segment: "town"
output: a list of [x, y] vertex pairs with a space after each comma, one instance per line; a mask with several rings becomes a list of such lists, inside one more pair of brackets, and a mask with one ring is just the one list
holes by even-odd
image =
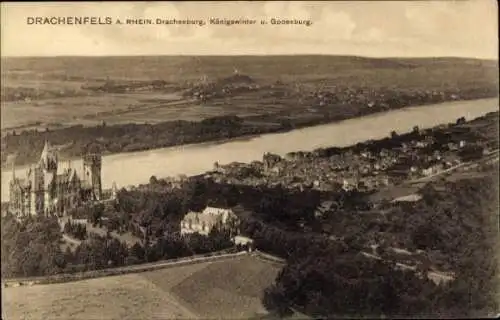
[[[272, 154], [265, 154], [262, 161], [255, 161], [249, 164], [235, 163], [224, 165], [215, 164], [213, 172], [206, 174], [217, 182], [232, 184], [242, 184], [254, 186], [262, 185], [273, 186], [279, 185], [299, 189], [310, 188], [322, 191], [359, 190], [365, 192], [375, 191], [389, 185], [396, 185], [409, 179], [417, 179], [431, 176], [458, 166], [467, 161], [498, 152], [494, 139], [484, 139], [475, 123], [481, 122], [481, 118], [466, 124], [465, 118], [459, 118], [456, 123], [441, 127], [423, 130], [415, 127], [411, 133], [398, 136], [397, 132], [391, 132], [390, 138], [378, 141], [364, 142], [352, 147], [321, 149], [311, 152], [291, 152], [285, 158]], [[495, 114], [490, 114], [486, 116], [495, 119]]]

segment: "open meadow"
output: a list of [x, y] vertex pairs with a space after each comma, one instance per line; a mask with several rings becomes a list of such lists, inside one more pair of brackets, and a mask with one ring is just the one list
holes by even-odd
[[87, 320], [96, 319], [164, 319], [195, 318], [204, 319], [211, 318], [226, 319], [249, 318], [267, 314], [260, 302], [263, 290], [273, 282], [281, 266], [274, 263], [266, 262], [252, 256], [241, 256], [232, 259], [188, 265], [135, 274], [107, 277], [67, 283], [3, 288], [2, 293], [2, 318], [7, 319], [83, 319]]

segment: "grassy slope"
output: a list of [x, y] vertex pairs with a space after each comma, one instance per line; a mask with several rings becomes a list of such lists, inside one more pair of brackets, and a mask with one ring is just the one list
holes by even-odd
[[142, 276], [134, 274], [116, 277], [112, 277], [69, 283], [28, 287], [7, 288], [2, 290], [3, 309], [4, 319], [59, 319], [63, 320], [70, 319], [150, 319], [185, 318], [191, 315], [182, 307], [178, 306], [173, 298], [164, 292]]
[[6, 288], [2, 289], [2, 313], [4, 319], [17, 319], [21, 318], [38, 319], [48, 318], [65, 320], [70, 319], [145, 319], [204, 318], [208, 316], [220, 318], [228, 317], [233, 318], [240, 315], [246, 318], [261, 312], [260, 300], [261, 292], [274, 280], [279, 267], [247, 256], [232, 260], [203, 263], [136, 274], [109, 277], [59, 284]]
[[248, 256], [244, 256], [230, 261], [212, 264], [194, 274], [174, 287], [172, 291], [181, 299], [185, 301], [195, 309], [197, 313], [212, 318], [223, 318], [227, 319], [248, 318], [265, 312], [261, 303], [261, 299], [264, 289], [273, 282], [279, 270], [279, 267]]

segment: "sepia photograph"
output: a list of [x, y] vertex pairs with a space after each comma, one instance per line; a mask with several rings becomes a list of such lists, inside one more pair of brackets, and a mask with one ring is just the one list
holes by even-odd
[[499, 124], [498, 2], [493, 0], [406, 1], [257, 1], [1, 2], [1, 310], [3, 320], [31, 320], [304, 319], [426, 319], [495, 318], [500, 316]]

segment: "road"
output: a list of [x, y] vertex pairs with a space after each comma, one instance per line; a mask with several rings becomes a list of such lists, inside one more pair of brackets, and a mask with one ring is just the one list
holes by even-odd
[[497, 161], [499, 156], [499, 151], [498, 149], [490, 152], [482, 157], [481, 159], [470, 162], [461, 163], [461, 164], [451, 167], [447, 169], [425, 177], [414, 179], [407, 182], [409, 184], [414, 184], [418, 183], [425, 182], [435, 177], [451, 172], [460, 168], [466, 168], [464, 167], [474, 166], [482, 162], [486, 162], [490, 160], [494, 160]]
[[69, 235], [63, 234], [62, 236], [65, 241], [69, 243], [73, 244], [77, 246], [81, 244], [81, 241], [68, 236]]
[[381, 189], [370, 197], [376, 202], [377, 202], [383, 199], [390, 201], [417, 193], [422, 186], [427, 183], [440, 176], [448, 174], [459, 169], [465, 170], [468, 168], [472, 168], [481, 163], [486, 163], [492, 161], [498, 162], [499, 158], [499, 149], [490, 152], [478, 160], [458, 164], [445, 170], [433, 174], [429, 176], [421, 177], [404, 181], [403, 183], [396, 185], [391, 185]]

